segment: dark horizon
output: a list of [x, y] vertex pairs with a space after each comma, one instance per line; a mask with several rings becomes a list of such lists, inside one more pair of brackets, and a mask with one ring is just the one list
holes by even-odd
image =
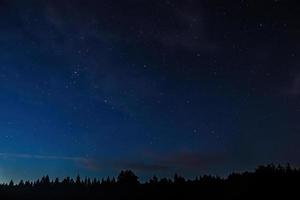
[[15, 186], [21, 185], [25, 183], [32, 184], [36, 184], [40, 182], [45, 179], [51, 183], [62, 183], [68, 179], [71, 184], [75, 184], [78, 177], [82, 183], [89, 182], [95, 182], [103, 184], [104, 183], [118, 183], [118, 176], [124, 172], [129, 172], [136, 176], [136, 181], [140, 184], [148, 184], [154, 179], [152, 178], [157, 178], [158, 181], [162, 181], [166, 180], [174, 183], [176, 178], [182, 178], [186, 181], [196, 181], [206, 177], [210, 177], [215, 179], [228, 180], [231, 176], [247, 174], [254, 174], [263, 169], [271, 169], [277, 171], [283, 170], [287, 170], [298, 171], [300, 174], [300, 168], [291, 165], [287, 163], [286, 165], [276, 164], [272, 163], [267, 165], [260, 165], [250, 170], [240, 171], [233, 171], [225, 175], [207, 174], [200, 174], [193, 177], [186, 177], [178, 173], [174, 173], [173, 175], [169, 176], [159, 176], [155, 174], [148, 176], [150, 177], [144, 178], [137, 175], [139, 174], [130, 169], [124, 169], [120, 170], [117, 174], [113, 176], [99, 177], [92, 177], [82, 176], [78, 173], [76, 176], [56, 177], [52, 177], [47, 174], [44, 175], [35, 179], [29, 180], [22, 179], [18, 180], [14, 180], [10, 179], [9, 181], [5, 182], [0, 182], [0, 186], [10, 185]]
[[264, 198], [268, 199], [281, 198], [288, 198], [297, 196], [299, 193], [297, 184], [300, 177], [300, 169], [293, 168], [289, 165], [284, 167], [280, 166], [269, 165], [267, 166], [258, 166], [254, 172], [232, 173], [227, 178], [223, 178], [206, 175], [190, 180], [176, 174], [174, 175], [173, 179], [153, 177], [144, 183], [141, 183], [135, 173], [129, 170], [121, 171], [116, 178], [98, 179], [82, 178], [78, 176], [74, 179], [66, 178], [62, 180], [57, 179], [52, 180], [47, 176], [42, 177], [34, 182], [30, 182], [21, 180], [17, 185], [12, 182], [5, 184], [0, 184], [0, 196], [5, 199], [24, 199], [28, 200], [43, 199], [139, 199], [151, 200], [156, 199], [191, 199], [198, 198], [221, 199], [249, 199]]
[[114, 0], [0, 0], [0, 182], [24, 179], [32, 180], [47, 174], [52, 177], [63, 177], [80, 175], [91, 177], [103, 177], [115, 175], [122, 169], [132, 169], [144, 180], [155, 174], [162, 177], [177, 173], [187, 177], [203, 174], [225, 175], [235, 171], [250, 170], [261, 164], [289, 164], [300, 168], [300, 1], [286, 0], [236, 0], [230, 1], [208, 0]]

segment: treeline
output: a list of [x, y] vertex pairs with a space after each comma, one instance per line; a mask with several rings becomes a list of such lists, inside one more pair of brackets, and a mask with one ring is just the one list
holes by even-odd
[[22, 181], [16, 184], [12, 182], [0, 185], [0, 198], [3, 199], [150, 199], [218, 199], [222, 198], [229, 199], [278, 198], [286, 199], [287, 197], [299, 198], [300, 188], [300, 169], [292, 168], [288, 165], [284, 167], [280, 166], [269, 165], [258, 167], [254, 172], [234, 173], [225, 178], [205, 175], [192, 180], [188, 180], [181, 176], [175, 175], [173, 179], [153, 177], [145, 183], [140, 183], [137, 176], [131, 170], [122, 171], [117, 178], [97, 179], [81, 178], [78, 176], [75, 180], [68, 177], [62, 180], [56, 179], [51, 181], [48, 175], [34, 182], [20, 180]]

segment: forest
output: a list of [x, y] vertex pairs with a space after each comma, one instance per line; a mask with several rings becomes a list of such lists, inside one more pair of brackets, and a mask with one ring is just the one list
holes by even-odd
[[226, 177], [221, 177], [206, 175], [200, 176], [190, 180], [176, 174], [171, 178], [159, 178], [155, 176], [143, 183], [139, 182], [139, 178], [130, 170], [121, 171], [119, 175], [115, 178], [98, 179], [82, 178], [78, 175], [75, 179], [67, 177], [62, 180], [56, 179], [50, 180], [49, 176], [45, 176], [35, 181], [25, 181], [21, 180], [18, 184], [12, 181], [0, 185], [0, 198], [3, 199], [95, 199], [183, 199], [237, 199], [276, 198], [280, 197], [284, 199], [288, 197], [297, 197], [300, 184], [300, 169], [291, 167], [290, 165], [284, 166], [267, 165], [267, 166], [258, 166], [254, 172], [233, 173]]

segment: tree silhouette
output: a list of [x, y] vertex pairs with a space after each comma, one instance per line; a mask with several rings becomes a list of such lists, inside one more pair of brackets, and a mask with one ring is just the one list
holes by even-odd
[[287, 165], [287, 167], [271, 165], [266, 166], [258, 166], [254, 172], [234, 173], [230, 174], [227, 178], [205, 175], [192, 180], [185, 179], [184, 177], [175, 174], [174, 179], [153, 177], [145, 183], [140, 183], [137, 176], [130, 170], [121, 171], [116, 181], [114, 177], [101, 180], [86, 178], [82, 180], [79, 175], [74, 179], [67, 177], [60, 182], [57, 177], [54, 182], [50, 180], [49, 176], [45, 176], [33, 182], [20, 180], [16, 185], [12, 180], [7, 184], [0, 184], [0, 198], [5, 199], [32, 199], [30, 200], [51, 199], [110, 199], [114, 200], [121, 199], [140, 199], [144, 200], [163, 199], [193, 199], [197, 198], [206, 199], [258, 199], [262, 198], [269, 199], [276, 198], [287, 199], [299, 196], [298, 187], [300, 180], [300, 170]]
[[153, 176], [149, 181], [150, 184], [157, 184], [158, 182], [158, 178], [155, 176]]
[[77, 175], [75, 183], [77, 184], [75, 185], [81, 185], [81, 179], [79, 175]]
[[174, 183], [177, 184], [184, 184], [185, 183], [185, 179], [182, 177], [176, 174], [174, 176]]
[[137, 185], [139, 184], [138, 177], [130, 170], [124, 170], [126, 171], [121, 171], [119, 175], [118, 176], [117, 180], [119, 181], [116, 181], [120, 184], [127, 185]]
[[11, 180], [9, 183], [9, 187], [13, 187], [14, 186], [14, 182]]

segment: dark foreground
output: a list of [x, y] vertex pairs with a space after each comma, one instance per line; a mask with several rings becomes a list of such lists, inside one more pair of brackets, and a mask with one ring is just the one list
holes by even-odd
[[50, 181], [48, 176], [34, 182], [25, 182], [21, 181], [17, 184], [12, 183], [0, 185], [0, 198], [3, 199], [99, 199], [143, 199], [147, 200], [160, 199], [257, 199], [266, 198], [264, 199], [279, 198], [286, 199], [289, 197], [299, 198], [300, 188], [300, 170], [288, 167], [277, 167], [270, 165], [271, 166], [258, 167], [256, 171], [251, 173], [247, 172], [240, 174], [232, 174], [224, 179], [218, 177], [206, 176], [200, 177], [194, 180], [186, 180], [182, 177], [175, 175], [173, 179], [159, 179], [154, 177], [147, 182], [142, 184], [138, 182], [138, 178], [132, 171], [122, 171], [116, 179], [97, 180], [83, 179], [83, 180], [78, 177], [74, 180], [69, 178], [59, 181], [58, 179]]

